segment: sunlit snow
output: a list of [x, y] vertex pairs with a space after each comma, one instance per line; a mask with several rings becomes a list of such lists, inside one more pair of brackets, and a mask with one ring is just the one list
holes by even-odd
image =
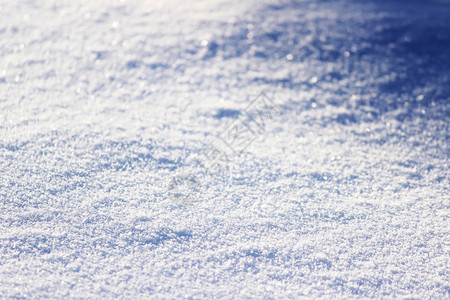
[[[265, 0], [108, 1], [0, 0], [0, 298], [34, 298], [215, 299], [384, 298], [407, 299], [448, 299], [450, 292], [449, 176], [450, 56], [450, 3], [445, 1]], [[259, 112], [251, 103], [260, 95], [267, 95], [265, 120], [258, 120]], [[246, 132], [239, 147], [230, 138], [229, 130], [236, 123]]]

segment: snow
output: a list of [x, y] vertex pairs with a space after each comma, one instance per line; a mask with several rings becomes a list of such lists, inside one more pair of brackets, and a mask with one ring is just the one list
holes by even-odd
[[[450, 7], [447, 1], [293, 1], [271, 0], [226, 1], [222, 0], [116, 1], [8, 1], [0, 0], [0, 298], [206, 298], [274, 299], [323, 298], [422, 298], [445, 299], [450, 296], [449, 190], [450, 40]], [[228, 126], [240, 120], [248, 121], [256, 139], [238, 154], [224, 143]], [[263, 92], [277, 108], [260, 128], [248, 118], [248, 105]], [[200, 162], [207, 162], [213, 153], [227, 154], [228, 160], [207, 177]]]

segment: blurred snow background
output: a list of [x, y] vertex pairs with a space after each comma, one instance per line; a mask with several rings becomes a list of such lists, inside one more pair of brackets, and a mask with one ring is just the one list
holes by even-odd
[[[160, 298], [382, 298], [448, 298], [450, 291], [449, 198], [450, 32], [450, 4], [445, 1], [176, 1], [30, 1], [0, 1], [0, 298], [79, 298], [83, 297]], [[233, 177], [202, 183], [201, 194], [190, 206], [176, 206], [168, 195], [168, 183], [179, 172], [195, 172], [188, 159], [216, 138], [260, 91], [267, 93], [284, 110], [233, 165]]]

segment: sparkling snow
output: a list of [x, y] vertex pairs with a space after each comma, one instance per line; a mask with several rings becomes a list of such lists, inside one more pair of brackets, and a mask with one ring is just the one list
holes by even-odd
[[[424, 298], [444, 299], [450, 297], [450, 173], [449, 169], [450, 63], [450, 4], [445, 1], [309, 1], [255, 0], [241, 1], [209, 0], [83, 1], [12, 1], [0, 0], [0, 298], [105, 298], [224, 299], [373, 298]], [[195, 186], [187, 184], [184, 189], [196, 189], [180, 202], [174, 201], [173, 179], [182, 175], [202, 172], [194, 161], [211, 142], [226, 153], [231, 153], [220, 136], [233, 121], [245, 118], [246, 108], [260, 93], [265, 93], [282, 111], [271, 117], [242, 155], [235, 155], [218, 176], [206, 176]]]

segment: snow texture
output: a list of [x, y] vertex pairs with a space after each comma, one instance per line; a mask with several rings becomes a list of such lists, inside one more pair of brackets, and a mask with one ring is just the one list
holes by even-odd
[[[296, 1], [154, 0], [138, 1], [0, 0], [0, 298], [87, 298], [236, 299], [363, 298], [450, 299], [449, 170], [450, 60], [450, 6], [448, 1]], [[212, 143], [229, 154], [220, 136], [233, 121], [247, 118], [245, 107], [262, 92], [280, 108], [256, 134], [256, 139], [239, 155], [234, 156], [223, 175], [203, 178], [183, 204], [173, 201], [173, 177], [200, 172], [193, 159]]]

